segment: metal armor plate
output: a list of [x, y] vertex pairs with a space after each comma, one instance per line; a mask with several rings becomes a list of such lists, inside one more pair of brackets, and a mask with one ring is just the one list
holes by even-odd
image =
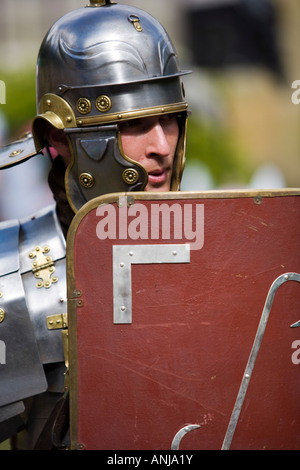
[[296, 190], [255, 192], [153, 193], [112, 194], [92, 200], [77, 213], [69, 232], [67, 258], [68, 268], [68, 306], [70, 345], [71, 445], [72, 449], [165, 449], [299, 449], [300, 435], [300, 374], [300, 330], [299, 326], [300, 282], [300, 191]]
[[63, 347], [61, 336], [61, 330], [51, 330], [47, 324], [47, 317], [66, 313], [66, 267], [65, 263], [66, 249], [66, 243], [56, 214], [55, 205], [40, 210], [33, 216], [25, 217], [21, 221], [20, 247], [20, 267], [27, 305], [38, 343], [41, 360], [44, 364], [64, 361]]
[[0, 169], [9, 168], [15, 165], [23, 162], [37, 155], [42, 156], [44, 155], [41, 152], [40, 154], [36, 152], [35, 145], [31, 132], [27, 132], [19, 139], [0, 148]]
[[0, 373], [0, 421], [7, 419], [8, 408], [4, 406], [46, 390], [47, 385], [39, 354], [38, 347], [27, 308], [19, 266], [19, 223], [15, 221], [9, 221], [2, 224], [0, 243], [0, 258], [1, 262], [0, 277], [0, 343], [3, 347], [1, 348]]
[[[49, 318], [58, 318], [67, 312], [66, 292], [65, 240], [56, 215], [54, 204], [20, 220], [11, 220], [0, 224], [0, 415], [0, 422], [6, 420], [24, 408], [21, 400], [46, 391], [61, 392], [64, 376], [57, 365], [65, 361], [61, 329], [55, 329], [49, 326]], [[45, 376], [44, 364], [56, 364], [50, 375]]]

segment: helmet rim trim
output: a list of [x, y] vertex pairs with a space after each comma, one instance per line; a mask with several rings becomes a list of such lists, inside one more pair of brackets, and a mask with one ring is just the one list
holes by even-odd
[[76, 119], [77, 126], [82, 127], [99, 124], [107, 124], [122, 121], [155, 116], [179, 112], [187, 111], [188, 104], [184, 102], [179, 103], [174, 103], [161, 106], [152, 107], [146, 108], [140, 108], [136, 110], [126, 111], [119, 113], [109, 114], [101, 116], [96, 115], [87, 117], [81, 117]]

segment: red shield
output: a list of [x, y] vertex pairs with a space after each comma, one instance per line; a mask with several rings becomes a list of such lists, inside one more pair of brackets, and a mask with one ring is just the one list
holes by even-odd
[[289, 190], [268, 192], [190, 193], [134, 193], [110, 195], [92, 200], [79, 211], [72, 224], [68, 239], [68, 300], [70, 360], [71, 437], [73, 449], [195, 449], [300, 449], [300, 328], [296, 328], [300, 317], [300, 192]]

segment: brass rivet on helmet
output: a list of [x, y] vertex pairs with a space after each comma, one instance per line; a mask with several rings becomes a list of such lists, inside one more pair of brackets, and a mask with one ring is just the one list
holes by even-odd
[[107, 95], [101, 95], [97, 97], [95, 104], [96, 104], [96, 108], [101, 112], [105, 112], [109, 111], [112, 105], [111, 100]]
[[89, 99], [85, 98], [79, 98], [76, 105], [77, 110], [82, 114], [88, 114], [91, 110], [91, 103]]
[[94, 177], [88, 173], [82, 173], [79, 177], [79, 181], [81, 185], [85, 188], [91, 188], [94, 184]]
[[122, 179], [123, 177], [124, 182], [130, 185], [134, 184], [138, 181], [139, 177], [138, 171], [132, 168], [128, 168], [130, 169], [125, 169], [122, 174]]
[[15, 157], [19, 155], [23, 152], [23, 149], [17, 149], [19, 150], [12, 151], [10, 155], [8, 156], [11, 157]]

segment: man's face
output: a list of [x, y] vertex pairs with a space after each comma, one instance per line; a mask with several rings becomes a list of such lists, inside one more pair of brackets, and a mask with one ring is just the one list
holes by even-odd
[[158, 116], [131, 120], [120, 124], [120, 131], [123, 150], [126, 156], [142, 165], [148, 173], [148, 183], [145, 188], [145, 191], [169, 191], [170, 189], [173, 164], [175, 154], [179, 135], [179, 128], [176, 114], [170, 114]]

